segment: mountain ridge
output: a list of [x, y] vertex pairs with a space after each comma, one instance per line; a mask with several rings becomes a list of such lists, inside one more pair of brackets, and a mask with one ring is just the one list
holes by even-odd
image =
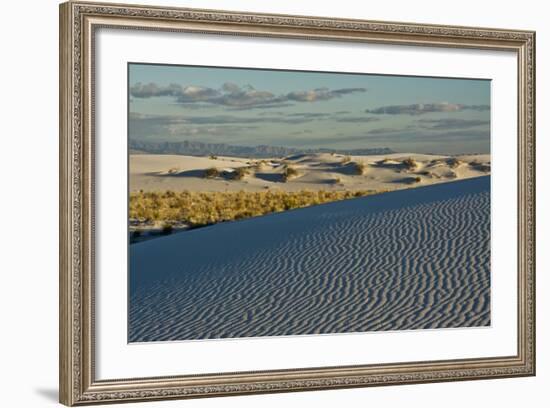
[[305, 149], [289, 147], [263, 145], [251, 146], [246, 146], [230, 145], [222, 143], [209, 143], [194, 141], [170, 142], [153, 142], [130, 140], [129, 145], [130, 152], [134, 154], [174, 154], [196, 156], [216, 155], [225, 156], [262, 158], [277, 157], [283, 157], [296, 154], [329, 153], [352, 155], [379, 155], [397, 153], [388, 147], [375, 148], [351, 149], [329, 149], [325, 148], [311, 149]]

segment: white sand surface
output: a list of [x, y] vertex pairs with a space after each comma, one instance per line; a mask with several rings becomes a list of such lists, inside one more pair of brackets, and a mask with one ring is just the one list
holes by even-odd
[[[172, 155], [130, 155], [130, 191], [161, 191], [167, 190], [180, 191], [259, 191], [267, 189], [290, 191], [305, 190], [373, 190], [386, 191], [420, 186], [486, 175], [490, 173], [490, 155], [474, 155], [453, 157], [410, 153], [401, 153], [382, 156], [346, 156], [335, 154], [322, 153], [267, 159], [252, 159], [225, 157], [214, 158]], [[234, 180], [231, 176], [232, 170], [241, 167], [247, 167], [250, 173], [241, 180]], [[297, 171], [298, 175], [285, 182], [282, 176], [286, 166], [290, 166]], [[220, 170], [220, 176], [212, 179], [205, 178], [205, 171], [211, 167]], [[402, 162], [411, 157], [417, 165], [408, 169]], [[358, 163], [364, 165], [364, 173], [358, 175], [355, 168]]]
[[135, 244], [130, 247], [129, 340], [133, 342], [354, 332], [483, 326], [490, 324], [490, 176], [475, 178], [336, 202], [239, 221], [220, 224]]

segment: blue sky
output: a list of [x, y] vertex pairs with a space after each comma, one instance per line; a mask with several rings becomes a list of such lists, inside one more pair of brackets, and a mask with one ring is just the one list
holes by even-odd
[[129, 64], [129, 95], [130, 107], [129, 130], [131, 139], [145, 141], [179, 141], [188, 140], [239, 145], [267, 145], [312, 148], [354, 149], [359, 148], [389, 147], [399, 152], [440, 153], [488, 153], [490, 148], [490, 81], [485, 80], [288, 71], [136, 64]]

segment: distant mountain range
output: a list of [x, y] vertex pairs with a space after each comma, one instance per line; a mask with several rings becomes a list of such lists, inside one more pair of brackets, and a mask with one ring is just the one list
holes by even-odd
[[239, 146], [223, 144], [216, 144], [193, 141], [171, 142], [151, 142], [130, 140], [129, 145], [131, 154], [174, 154], [196, 156], [218, 155], [223, 156], [263, 158], [276, 157], [284, 157], [296, 154], [325, 153], [331, 153], [351, 155], [382, 155], [396, 153], [388, 148], [341, 149], [328, 149], [324, 148], [314, 149], [305, 149], [264, 145], [252, 146]]

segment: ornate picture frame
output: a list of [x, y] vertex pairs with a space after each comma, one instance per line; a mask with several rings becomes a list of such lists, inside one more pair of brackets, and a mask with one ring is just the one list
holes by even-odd
[[[60, 6], [60, 402], [69, 406], [97, 403], [124, 402], [356, 387], [528, 376], [535, 375], [535, 32], [527, 31], [355, 20], [129, 5], [106, 4], [71, 1]], [[96, 180], [95, 175], [95, 144], [94, 53], [96, 30], [105, 27], [124, 30], [213, 34], [248, 37], [296, 39], [439, 47], [454, 49], [498, 50], [516, 53], [517, 59], [517, 144], [518, 150], [517, 189], [518, 193], [517, 234], [517, 354], [511, 355], [475, 358], [378, 364], [369, 364], [244, 372], [106, 379], [96, 379], [95, 313], [95, 238], [94, 225]]]

